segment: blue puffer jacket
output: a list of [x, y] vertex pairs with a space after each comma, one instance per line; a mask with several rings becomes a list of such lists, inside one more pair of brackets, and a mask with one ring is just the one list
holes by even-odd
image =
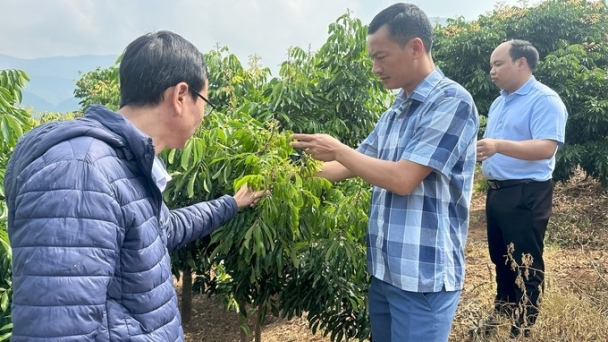
[[169, 252], [209, 233], [236, 215], [238, 210], [235, 200], [230, 195], [177, 210], [168, 211], [151, 175], [154, 153], [151, 139], [143, 135], [124, 117], [101, 106], [93, 106], [81, 119], [47, 124], [34, 129], [20, 140], [10, 160], [5, 179], [9, 233], [13, 251], [13, 342], [26, 341], [183, 341], [183, 333], [170, 266]]

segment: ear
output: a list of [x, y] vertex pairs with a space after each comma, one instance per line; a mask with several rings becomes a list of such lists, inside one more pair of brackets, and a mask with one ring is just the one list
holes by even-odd
[[419, 57], [424, 54], [425, 54], [425, 49], [423, 41], [420, 38], [416, 37], [411, 40], [410, 43], [411, 50], [414, 57]]
[[526, 68], [528, 67], [528, 63], [526, 58], [525, 57], [521, 57], [518, 61], [518, 67], [522, 68]]
[[167, 97], [175, 111], [177, 115], [181, 115], [185, 107], [186, 103], [187, 97], [190, 96], [189, 87], [186, 82], [180, 82], [174, 87], [167, 89], [166, 93]]

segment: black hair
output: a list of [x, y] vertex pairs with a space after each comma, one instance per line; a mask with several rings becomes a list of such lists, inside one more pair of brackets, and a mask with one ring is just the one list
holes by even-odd
[[510, 41], [510, 45], [509, 54], [513, 62], [514, 61], [520, 58], [525, 57], [529, 67], [532, 72], [537, 65], [539, 60], [539, 54], [536, 48], [529, 42], [525, 40], [514, 39]]
[[387, 25], [390, 39], [397, 43], [403, 48], [412, 38], [421, 38], [427, 53], [431, 51], [432, 41], [433, 37], [431, 24], [426, 14], [416, 5], [403, 3], [397, 3], [386, 8], [375, 16], [369, 25], [368, 30], [368, 34], [373, 34], [384, 25]]
[[161, 103], [164, 90], [184, 81], [192, 91], [192, 97], [196, 96], [194, 92], [202, 90], [205, 86], [208, 79], [208, 70], [201, 52], [191, 43], [179, 35], [169, 31], [159, 31], [154, 33], [149, 33], [136, 39], [127, 46], [123, 54], [119, 69], [120, 79], [120, 108], [127, 105], [136, 106], [152, 106]]

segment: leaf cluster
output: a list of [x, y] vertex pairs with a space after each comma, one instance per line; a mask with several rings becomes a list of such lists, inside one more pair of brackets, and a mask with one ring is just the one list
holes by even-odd
[[28, 111], [18, 107], [22, 97], [21, 90], [29, 79], [25, 72], [18, 70], [0, 70], [0, 196], [0, 341], [10, 340], [12, 325], [10, 321], [10, 302], [12, 292], [11, 269], [12, 252], [7, 233], [7, 211], [4, 186], [4, 177], [9, 157], [20, 136], [26, 131], [33, 127], [35, 123]]

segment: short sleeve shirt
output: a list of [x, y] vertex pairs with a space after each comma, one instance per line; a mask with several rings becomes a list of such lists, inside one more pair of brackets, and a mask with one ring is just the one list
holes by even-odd
[[[531, 77], [521, 88], [510, 94], [504, 91], [493, 103], [489, 110], [487, 126], [484, 137], [488, 138], [518, 141], [547, 139], [557, 141], [559, 147], [564, 143], [565, 129], [568, 114], [564, 104], [556, 92]], [[500, 154], [496, 154], [482, 162], [484, 178], [494, 180], [531, 179], [538, 181], [545, 181], [551, 178], [555, 165], [555, 153], [551, 158], [542, 160], [523, 160]]]
[[402, 91], [393, 104], [381, 117], [374, 130], [359, 147], [358, 151], [372, 157], [384, 160], [397, 161], [403, 159], [430, 167], [434, 170], [409, 194], [402, 196], [379, 187], [373, 187], [367, 243], [367, 257], [368, 269], [372, 275], [401, 289], [413, 292], [432, 292], [461, 290], [463, 285], [465, 268], [464, 250], [469, 221], [469, 212], [475, 164], [476, 137], [479, 124], [477, 110], [470, 94], [461, 86], [448, 78], [437, 68], [423, 80], [408, 97]]

